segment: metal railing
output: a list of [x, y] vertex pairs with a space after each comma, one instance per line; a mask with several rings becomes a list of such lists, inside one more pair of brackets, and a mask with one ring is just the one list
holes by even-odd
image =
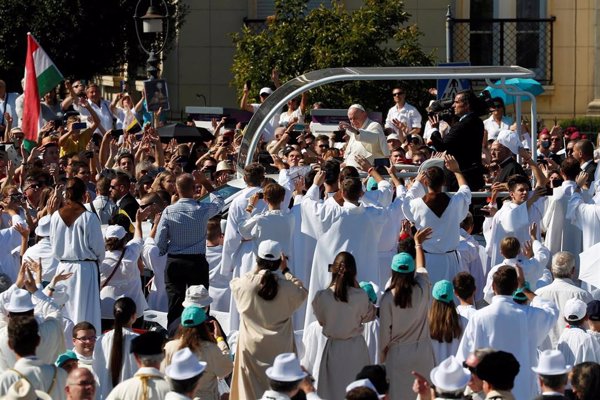
[[535, 79], [545, 85], [551, 84], [553, 79], [553, 24], [556, 19], [554, 16], [543, 19], [482, 19], [477, 18], [469, 19], [461, 19], [453, 18], [448, 12], [447, 17], [447, 62], [460, 62], [469, 61], [473, 66], [484, 65], [518, 65], [529, 69], [535, 72]]

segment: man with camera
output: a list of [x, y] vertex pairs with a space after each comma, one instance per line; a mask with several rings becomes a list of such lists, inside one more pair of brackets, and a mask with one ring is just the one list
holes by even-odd
[[[483, 167], [481, 162], [482, 144], [484, 132], [483, 122], [479, 117], [477, 111], [481, 108], [480, 101], [472, 90], [457, 92], [452, 107], [454, 114], [460, 119], [450, 129], [448, 133], [442, 138], [439, 130], [439, 119], [437, 115], [429, 117], [432, 128], [436, 130], [431, 134], [431, 140], [436, 151], [445, 151], [457, 160], [461, 171], [472, 191], [479, 190], [484, 186]], [[447, 189], [454, 192], [458, 187], [457, 183], [452, 174], [447, 174]]]

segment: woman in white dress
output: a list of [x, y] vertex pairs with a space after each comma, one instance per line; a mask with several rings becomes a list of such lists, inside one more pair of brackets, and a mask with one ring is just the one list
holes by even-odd
[[73, 273], [73, 277], [63, 282], [65, 292], [69, 294], [69, 301], [65, 304], [63, 312], [73, 322], [87, 321], [93, 324], [99, 333], [101, 326], [100, 299], [99, 290], [99, 271], [98, 264], [102, 262], [105, 255], [104, 242], [98, 217], [83, 206], [82, 201], [87, 189], [84, 182], [78, 178], [71, 178], [67, 180], [65, 192], [66, 204], [52, 215], [50, 233], [52, 240], [53, 257], [60, 261], [57, 270], [57, 274], [64, 274]]
[[461, 318], [458, 314], [453, 300], [454, 296], [454, 291], [453, 284], [447, 280], [440, 280], [433, 287], [432, 293], [433, 299], [428, 315], [430, 334], [436, 365], [437, 365], [450, 356], [457, 353], [458, 348], [464, 327]]
[[138, 335], [132, 331], [131, 327], [136, 318], [136, 309], [135, 302], [131, 299], [127, 297], [122, 297], [115, 302], [113, 311], [114, 319], [114, 329], [107, 332], [99, 338], [94, 349], [93, 360], [93, 370], [97, 375], [99, 383], [98, 394], [100, 399], [105, 399], [112, 389], [119, 383], [132, 377], [138, 369], [134, 355], [130, 353], [131, 341]]
[[356, 280], [357, 268], [354, 257], [349, 252], [340, 252], [335, 258], [331, 266], [332, 280], [329, 288], [317, 292], [312, 304], [316, 318], [323, 328], [323, 335], [328, 338], [322, 355], [317, 383], [319, 396], [328, 399], [339, 399], [344, 398], [346, 386], [355, 380], [356, 374], [366, 365], [370, 364], [368, 348], [363, 335], [365, 322], [373, 321], [376, 317], [376, 308], [369, 300], [368, 296], [360, 287]]
[[143, 292], [138, 265], [138, 260], [142, 251], [143, 245], [141, 224], [145, 217], [144, 212], [140, 207], [136, 214], [134, 238], [126, 243], [126, 231], [121, 225], [109, 225], [106, 229], [104, 234], [106, 246], [105, 258], [100, 267], [101, 283], [100, 297], [101, 301], [101, 313], [103, 325], [103, 330], [112, 325], [114, 303], [120, 297], [125, 296], [130, 298], [136, 303], [136, 309], [141, 315], [148, 306]]

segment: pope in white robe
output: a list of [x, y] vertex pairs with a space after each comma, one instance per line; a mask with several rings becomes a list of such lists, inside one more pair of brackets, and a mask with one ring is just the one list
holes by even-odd
[[305, 323], [306, 328], [315, 318], [312, 308], [312, 300], [317, 292], [328, 287], [331, 281], [331, 275], [328, 266], [339, 252], [346, 251], [352, 253], [357, 262], [357, 281], [371, 281], [375, 282], [378, 278], [378, 261], [377, 247], [386, 215], [385, 210], [373, 207], [365, 207], [361, 204], [356, 204], [345, 199], [343, 206], [339, 206], [332, 197], [324, 202], [319, 202], [319, 187], [323, 184], [325, 176], [324, 172], [319, 172], [315, 177], [314, 183], [308, 190], [302, 201], [303, 215], [310, 219], [309, 223], [316, 227], [316, 232], [321, 233], [317, 240], [317, 245], [313, 259]]

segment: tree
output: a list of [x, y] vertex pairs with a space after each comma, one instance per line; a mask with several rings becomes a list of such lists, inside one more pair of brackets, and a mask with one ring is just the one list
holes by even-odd
[[[402, 2], [395, 0], [365, 0], [362, 8], [349, 13], [340, 2], [334, 1], [331, 8], [320, 7], [307, 13], [307, 0], [275, 0], [275, 16], [267, 18], [266, 29], [258, 33], [245, 26], [240, 34], [234, 34], [233, 38], [236, 48], [232, 69], [234, 77], [233, 83], [240, 92], [246, 79], [254, 82], [251, 95], [257, 96], [259, 88], [269, 82], [272, 69], [276, 68], [280, 73], [282, 82], [312, 70], [340, 67], [428, 66], [433, 64], [433, 55], [423, 53], [418, 42], [421, 33], [416, 26], [404, 26], [409, 19]], [[350, 104], [360, 101], [368, 109], [384, 109], [389, 106], [389, 98], [382, 99], [381, 93], [388, 93], [396, 82], [377, 81], [373, 82], [348, 82], [331, 84], [311, 91], [311, 99], [322, 101], [330, 108], [346, 108]], [[409, 83], [410, 98], [424, 98], [428, 95], [414, 81]]]
[[[144, 65], [147, 57], [140, 47], [137, 39], [133, 17], [137, 0], [104, 0], [100, 1], [78, 0], [41, 0], [33, 1], [11, 0], [1, 0], [0, 5], [0, 37], [4, 38], [0, 51], [0, 79], [6, 80], [10, 90], [20, 91], [20, 81], [23, 76], [26, 50], [26, 33], [31, 32], [51, 58], [66, 78], [76, 78], [89, 79], [98, 74], [114, 74], [120, 72], [126, 63], [130, 76], [137, 77], [139, 68]], [[169, 9], [170, 27], [167, 39], [168, 43], [172, 42], [187, 13], [187, 7], [177, 0], [166, 0]], [[150, 1], [142, 1], [138, 12], [143, 14], [148, 7]]]

